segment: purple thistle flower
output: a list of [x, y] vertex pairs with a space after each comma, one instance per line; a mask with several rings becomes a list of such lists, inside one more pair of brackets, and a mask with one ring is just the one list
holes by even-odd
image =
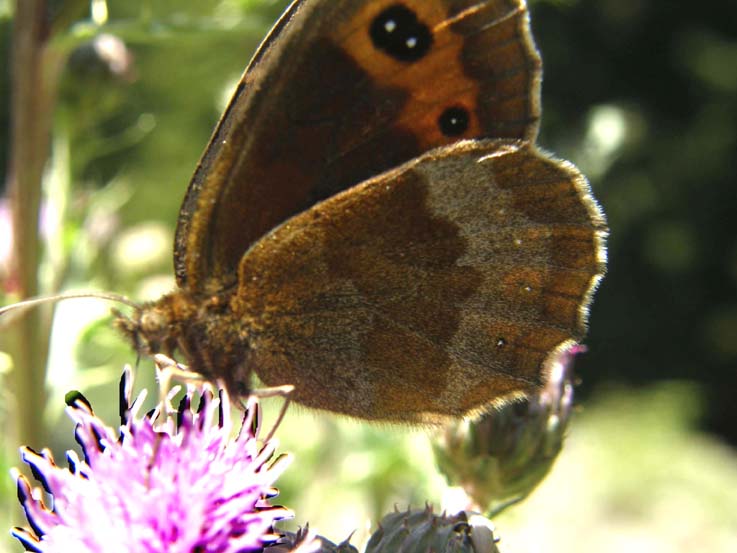
[[22, 447], [22, 457], [51, 499], [51, 508], [44, 502], [42, 489], [32, 487], [26, 478], [15, 471], [19, 498], [31, 528], [14, 528], [11, 533], [31, 552], [101, 552], [241, 553], [261, 550], [279, 537], [273, 533], [274, 522], [292, 516], [285, 508], [268, 505], [267, 499], [276, 495], [273, 483], [287, 464], [287, 456], [281, 456], [270, 464], [276, 445], [272, 439], [264, 444], [258, 442], [253, 408], [248, 412], [237, 437], [233, 438], [228, 396], [222, 391], [217, 397], [209, 384], [200, 387], [198, 409], [193, 408], [194, 389], [189, 388], [176, 413], [165, 417], [158, 409], [144, 416], [138, 414], [145, 397], [144, 390], [132, 405], [130, 399], [131, 379], [127, 369], [121, 382], [121, 426], [116, 432], [95, 416], [84, 398], [69, 400], [68, 414], [77, 424], [75, 435], [85, 455], [81, 460], [73, 450], [67, 453], [68, 469], [56, 465], [49, 451], [38, 452]]

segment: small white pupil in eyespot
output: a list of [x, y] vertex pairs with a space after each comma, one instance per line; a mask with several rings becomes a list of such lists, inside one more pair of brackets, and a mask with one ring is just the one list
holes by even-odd
[[408, 48], [415, 48], [418, 42], [416, 37], [412, 37], [412, 38], [407, 39], [406, 44]]
[[387, 33], [391, 33], [396, 30], [397, 26], [396, 21], [392, 20], [387, 20], [384, 26]]

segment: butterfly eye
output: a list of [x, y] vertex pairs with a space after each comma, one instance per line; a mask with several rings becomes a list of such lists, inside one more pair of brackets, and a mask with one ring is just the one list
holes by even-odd
[[452, 137], [460, 136], [468, 129], [470, 120], [469, 112], [466, 108], [459, 106], [454, 106], [446, 109], [440, 116], [438, 120], [438, 125], [441, 131], [445, 136]]
[[433, 40], [432, 34], [428, 26], [418, 20], [414, 12], [402, 5], [398, 4], [389, 7], [381, 12], [372, 22], [369, 33], [374, 46], [399, 61], [406, 62], [414, 62], [425, 56], [432, 44]]

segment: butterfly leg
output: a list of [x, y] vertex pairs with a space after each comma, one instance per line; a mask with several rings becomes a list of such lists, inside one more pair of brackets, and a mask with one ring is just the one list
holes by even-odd
[[154, 354], [154, 360], [157, 370], [157, 379], [159, 383], [159, 388], [160, 394], [159, 401], [160, 407], [166, 414], [173, 413], [174, 409], [171, 403], [171, 382], [175, 379], [186, 384], [186, 383], [203, 382], [205, 379], [201, 374], [191, 371], [188, 367], [163, 354]]
[[253, 404], [257, 404], [260, 398], [275, 397], [283, 397], [284, 401], [276, 419], [264, 441], [267, 442], [272, 438], [276, 430], [280, 425], [291, 402], [291, 397], [295, 388], [292, 384], [258, 389], [251, 391], [244, 406], [247, 410], [251, 409]]

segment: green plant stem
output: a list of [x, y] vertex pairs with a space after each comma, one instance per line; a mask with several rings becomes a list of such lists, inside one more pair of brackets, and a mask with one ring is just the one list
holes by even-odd
[[[48, 157], [53, 110], [58, 72], [58, 63], [47, 49], [49, 35], [46, 0], [16, 0], [12, 45], [11, 156], [7, 178], [14, 236], [13, 253], [14, 276], [19, 295], [26, 298], [39, 293], [38, 268], [41, 255], [41, 243], [39, 233], [39, 212], [43, 171]], [[30, 310], [19, 316], [11, 332], [9, 348], [14, 359], [14, 368], [11, 379], [16, 403], [14, 420], [18, 422], [14, 437], [21, 443], [37, 447], [46, 443], [45, 429], [42, 418], [46, 401], [45, 377], [50, 311]]]

